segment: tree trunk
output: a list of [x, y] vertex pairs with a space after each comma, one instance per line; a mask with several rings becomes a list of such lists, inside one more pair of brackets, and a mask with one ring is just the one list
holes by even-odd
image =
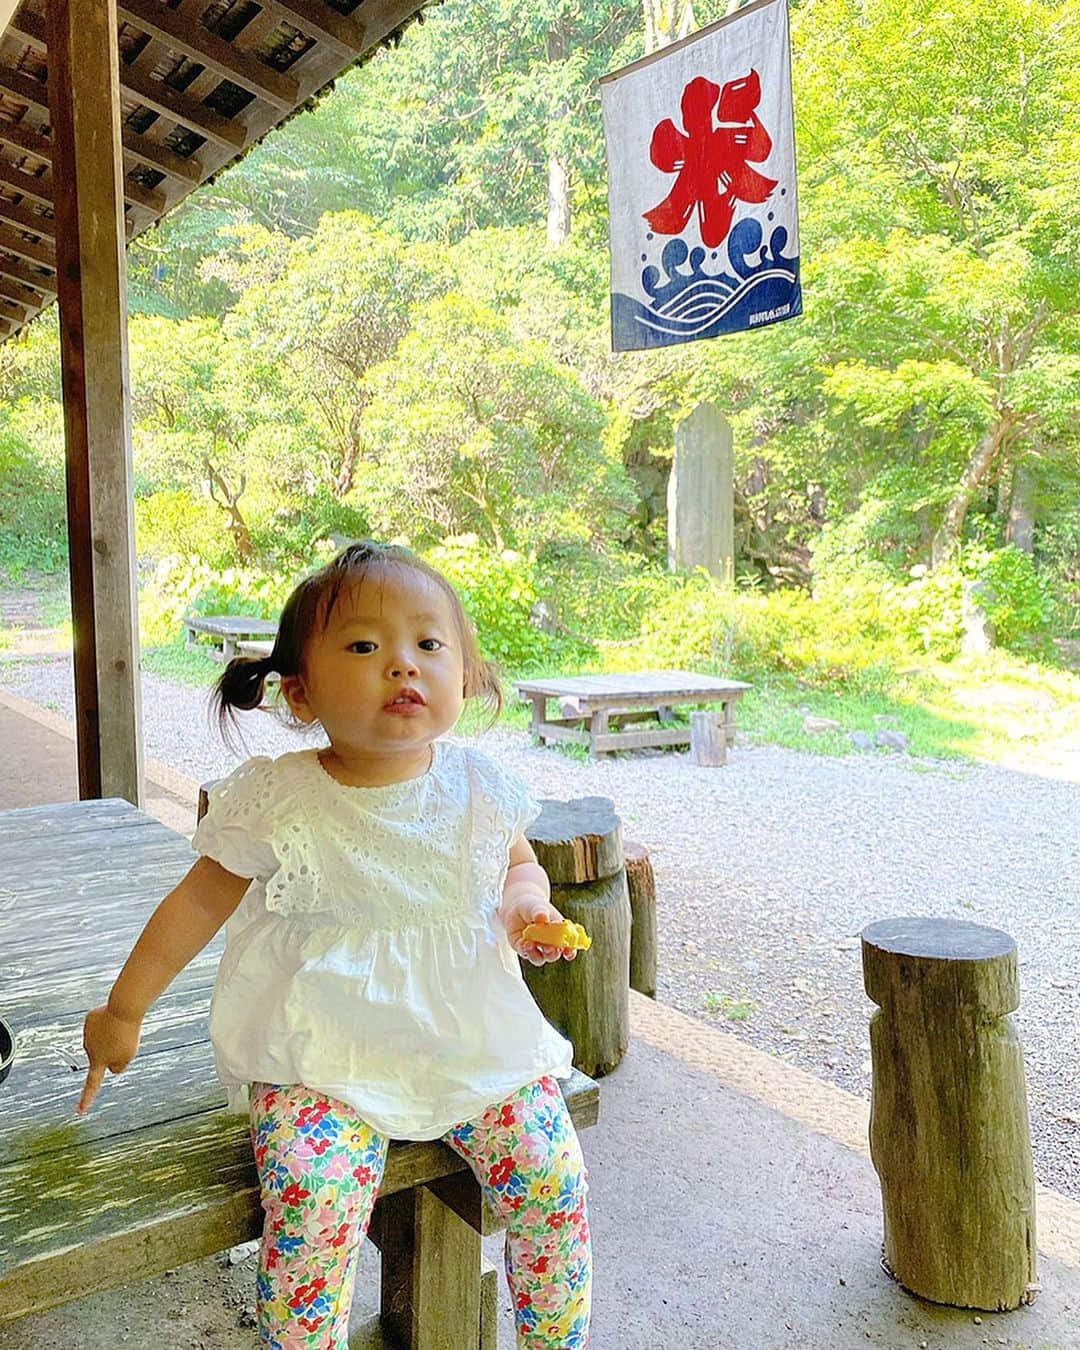
[[[570, 177], [565, 158], [552, 149], [548, 158], [548, 185], [547, 236], [550, 244], [557, 247], [568, 239], [571, 227]], [[564, 20], [560, 19], [547, 33], [547, 60], [551, 64], [564, 62], [569, 54], [569, 36]], [[556, 122], [563, 122], [569, 114], [564, 105], [556, 111]]]
[[1034, 507], [1035, 483], [1028, 462], [1021, 462], [1016, 466], [1013, 478], [1011, 499], [1006, 530], [1006, 540], [1025, 552], [1032, 553], [1034, 544]]
[[692, 0], [643, 0], [646, 54], [656, 51], [688, 35], [696, 24]]
[[[227, 527], [231, 535], [240, 561], [245, 564], [249, 563], [253, 555], [253, 550], [248, 527], [237, 504], [246, 486], [246, 477], [242, 474], [239, 488], [233, 493], [221, 473], [207, 457], [203, 462], [209, 481], [211, 499], [226, 512], [229, 518]], [[219, 498], [215, 489], [221, 492], [223, 498]]]
[[949, 561], [955, 551], [962, 532], [967, 512], [972, 496], [984, 483], [991, 467], [1012, 426], [1012, 419], [1007, 415], [998, 419], [983, 435], [963, 473], [957, 490], [947, 507], [942, 522], [931, 544], [931, 566], [936, 568]]
[[548, 160], [548, 194], [547, 235], [549, 243], [556, 247], [562, 244], [569, 238], [571, 222], [571, 211], [569, 189], [569, 175], [564, 163], [553, 153]]

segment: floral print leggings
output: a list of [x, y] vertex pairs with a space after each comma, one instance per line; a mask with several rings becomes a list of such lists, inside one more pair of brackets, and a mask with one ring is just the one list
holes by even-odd
[[[348, 1105], [301, 1086], [256, 1083], [251, 1092], [251, 1129], [265, 1218], [257, 1281], [257, 1309], [261, 1342], [275, 1350], [345, 1350], [356, 1258], [372, 1214], [389, 1144]], [[443, 1140], [470, 1164], [488, 1201], [507, 1223], [506, 1270], [514, 1307], [519, 1350], [585, 1350], [589, 1342], [591, 1251], [586, 1209], [587, 1178], [579, 1143], [556, 1080], [547, 1076], [524, 1087], [474, 1120], [454, 1127]]]

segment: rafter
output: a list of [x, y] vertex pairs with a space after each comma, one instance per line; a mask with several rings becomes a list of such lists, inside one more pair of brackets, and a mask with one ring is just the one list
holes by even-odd
[[279, 13], [307, 35], [334, 48], [347, 56], [357, 56], [363, 52], [365, 44], [365, 25], [353, 17], [343, 15], [321, 0], [269, 0], [268, 5], [271, 11]]
[[122, 89], [151, 110], [194, 131], [205, 139], [228, 150], [238, 151], [243, 149], [246, 141], [246, 129], [242, 123], [226, 118], [178, 93], [162, 81], [153, 79], [121, 62], [120, 81]]
[[22, 203], [16, 204], [0, 196], [0, 220], [16, 227], [32, 231], [43, 237], [51, 239], [55, 239], [55, 221], [38, 214]]
[[[245, 135], [243, 126], [217, 114], [160, 81], [154, 80], [121, 61], [120, 70], [121, 87], [147, 107], [172, 121], [178, 122], [226, 149], [237, 150], [244, 148]], [[47, 89], [45, 84], [10, 68], [0, 66], [0, 88], [6, 88], [19, 99], [49, 112]], [[17, 11], [7, 29], [47, 49], [44, 21], [23, 5]]]
[[15, 100], [23, 102], [42, 111], [48, 116], [49, 112], [47, 87], [45, 83], [11, 67], [0, 65], [0, 91], [8, 92]]
[[200, 164], [194, 157], [186, 158], [146, 136], [125, 127], [122, 136], [123, 146], [126, 153], [134, 160], [190, 187], [199, 185], [204, 175]]
[[41, 203], [51, 208], [54, 200], [52, 189], [48, 182], [34, 175], [27, 173], [0, 159], [0, 184], [16, 190], [24, 196]]
[[20, 231], [0, 224], [0, 251], [5, 251], [29, 262], [55, 269], [56, 261], [55, 248], [50, 240], [35, 243], [25, 238]]
[[171, 48], [182, 52], [215, 73], [280, 109], [290, 111], [298, 101], [299, 91], [296, 80], [237, 48], [200, 24], [187, 20], [156, 0], [126, 0], [118, 6], [118, 14], [141, 30], [162, 41]]
[[27, 291], [24, 287], [0, 276], [0, 296], [28, 310], [35, 309], [41, 304], [41, 297]]
[[40, 159], [51, 162], [51, 141], [43, 134], [19, 123], [9, 122], [0, 118], [0, 142], [24, 151]]
[[126, 202], [148, 211], [157, 216], [161, 215], [167, 207], [167, 200], [165, 194], [155, 189], [148, 188], [132, 180], [125, 178], [123, 184], [124, 197]]
[[55, 297], [56, 291], [55, 276], [44, 275], [36, 269], [13, 258], [8, 257], [0, 253], [0, 276], [16, 281], [39, 292], [49, 300]]

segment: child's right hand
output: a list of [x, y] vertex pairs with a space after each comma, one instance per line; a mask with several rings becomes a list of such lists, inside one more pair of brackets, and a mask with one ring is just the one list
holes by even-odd
[[122, 1073], [134, 1057], [139, 1047], [141, 1032], [141, 1020], [133, 1022], [119, 1017], [112, 1013], [106, 1004], [89, 1012], [85, 1018], [83, 1044], [89, 1059], [89, 1068], [80, 1100], [76, 1108], [76, 1114], [84, 1115], [100, 1091], [106, 1070], [114, 1074]]

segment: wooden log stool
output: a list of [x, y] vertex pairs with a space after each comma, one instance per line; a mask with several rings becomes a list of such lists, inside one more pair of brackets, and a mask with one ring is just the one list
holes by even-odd
[[643, 845], [628, 841], [624, 845], [625, 863], [631, 912], [630, 987], [653, 999], [656, 995], [657, 975], [657, 925], [655, 879], [648, 852]]
[[601, 1077], [619, 1064], [629, 1044], [629, 988], [631, 917], [620, 824], [612, 801], [599, 796], [566, 801], [542, 800], [542, 814], [525, 833], [551, 883], [552, 903], [566, 918], [583, 925], [592, 939], [591, 949], [579, 953], [573, 962], [561, 961], [538, 967], [522, 961], [525, 980], [545, 1016], [575, 1046], [574, 1066], [591, 1077]]
[[1037, 1291], [1034, 1178], [1021, 1047], [1009, 1014], [1019, 1006], [1016, 945], [1008, 934], [989, 927], [950, 919], [898, 918], [870, 924], [861, 935], [865, 991], [878, 1006], [870, 1025], [873, 1077], [870, 1135], [871, 1155], [880, 1180], [884, 1214], [883, 1266], [909, 1291], [931, 1302], [1001, 1312], [1030, 1302]]

